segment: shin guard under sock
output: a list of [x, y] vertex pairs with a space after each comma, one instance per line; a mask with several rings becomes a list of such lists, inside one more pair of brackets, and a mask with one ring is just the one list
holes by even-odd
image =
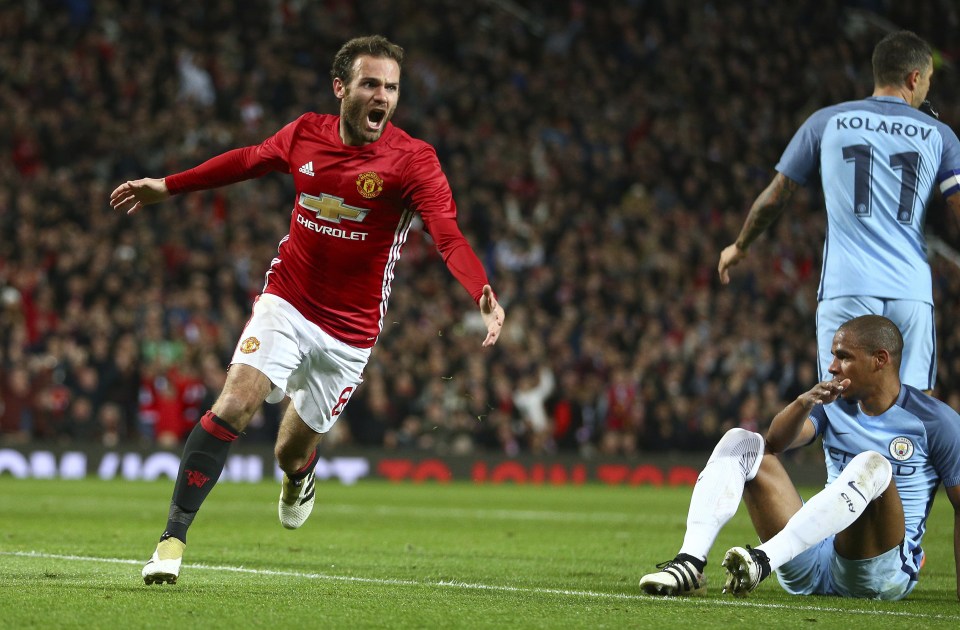
[[197, 511], [220, 477], [232, 442], [238, 437], [237, 432], [209, 410], [194, 428], [186, 441], [177, 480], [175, 486], [166, 530], [162, 538], [173, 536], [185, 542], [186, 532]]

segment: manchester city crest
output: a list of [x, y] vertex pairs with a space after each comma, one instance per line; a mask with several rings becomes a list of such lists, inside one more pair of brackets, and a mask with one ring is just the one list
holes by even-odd
[[900, 436], [893, 439], [889, 446], [890, 455], [895, 459], [899, 461], [904, 461], [909, 459], [914, 453], [914, 446], [911, 440], [906, 437]]

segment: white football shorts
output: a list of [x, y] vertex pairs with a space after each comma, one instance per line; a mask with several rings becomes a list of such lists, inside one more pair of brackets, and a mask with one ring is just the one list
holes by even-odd
[[296, 309], [283, 299], [271, 294], [262, 294], [254, 304], [252, 317], [245, 327], [230, 364], [244, 364], [255, 368], [268, 377], [275, 387], [265, 400], [274, 404], [289, 396], [295, 409], [306, 424], [317, 433], [325, 433], [330, 430], [352, 395], [362, 381], [362, 374], [371, 353], [371, 348], [356, 348], [336, 339], [302, 316]]

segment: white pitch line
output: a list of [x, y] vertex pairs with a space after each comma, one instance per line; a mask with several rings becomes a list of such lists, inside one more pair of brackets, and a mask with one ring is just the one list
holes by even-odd
[[[425, 581], [364, 577], [265, 569], [255, 569], [237, 566], [194, 564], [182, 564], [183, 568], [244, 574], [317, 580], [347, 582], [391, 586], [437, 587], [541, 595], [553, 595], [602, 599], [625, 600], [706, 607], [715, 605], [745, 608], [756, 608], [808, 612], [832, 613], [916, 619], [960, 621], [960, 615], [943, 615], [881, 610], [865, 610], [820, 606], [795, 606], [747, 601], [739, 599], [724, 600], [695, 598], [661, 598], [638, 594], [616, 593], [548, 588], [531, 588], [502, 585], [477, 584], [458, 581]], [[111, 564], [142, 565], [142, 560], [107, 558], [45, 553], [34, 551], [0, 551], [0, 556], [5, 556]]]

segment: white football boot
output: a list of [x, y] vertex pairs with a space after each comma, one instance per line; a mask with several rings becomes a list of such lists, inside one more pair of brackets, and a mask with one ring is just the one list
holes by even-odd
[[175, 584], [177, 580], [185, 547], [185, 543], [174, 537], [169, 537], [159, 542], [151, 558], [142, 570], [142, 576], [146, 585], [165, 583]]
[[726, 552], [722, 565], [726, 571], [727, 575], [723, 592], [745, 597], [756, 588], [762, 580], [769, 576], [771, 572], [769, 557], [761, 550], [752, 548], [748, 545], [744, 547], [734, 547]]
[[666, 596], [701, 596], [706, 594], [706, 579], [703, 573], [691, 562], [678, 556], [675, 559], [658, 564], [657, 567], [660, 571], [643, 576], [639, 583], [641, 591], [649, 595]]
[[279, 519], [284, 528], [291, 529], [296, 529], [302, 526], [311, 513], [315, 502], [315, 475], [312, 470], [304, 479], [296, 481], [290, 480], [285, 473], [282, 483], [282, 488], [278, 505]]

